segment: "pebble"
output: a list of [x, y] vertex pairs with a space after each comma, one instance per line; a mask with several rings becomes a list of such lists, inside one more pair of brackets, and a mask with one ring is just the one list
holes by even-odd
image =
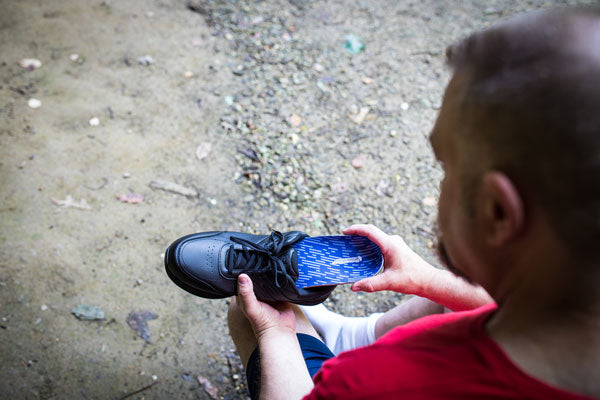
[[437, 199], [434, 197], [426, 197], [422, 199], [422, 204], [429, 207], [433, 207], [437, 205]]
[[212, 144], [209, 142], [202, 142], [197, 146], [195, 154], [198, 160], [202, 160], [208, 156], [212, 149]]
[[97, 126], [101, 123], [100, 122], [99, 118], [95, 117], [92, 117], [89, 121], [89, 125], [92, 126]]
[[30, 98], [27, 103], [30, 108], [35, 109], [40, 108], [42, 104], [42, 102], [38, 99], [34, 98]]
[[363, 166], [366, 161], [366, 156], [363, 154], [361, 154], [354, 158], [351, 163], [352, 165], [355, 169], [359, 169], [363, 167]]
[[389, 136], [393, 138], [397, 136], [397, 131], [395, 130], [390, 130], [389, 135]]
[[193, 77], [194, 75], [192, 71], [185, 71], [183, 75], [184, 75], [185, 78], [189, 78], [188, 79]]
[[84, 60], [83, 57], [76, 53], [74, 53], [69, 55], [69, 59], [73, 62], [79, 64], [83, 64]]
[[143, 55], [145, 56], [138, 57], [136, 61], [141, 65], [147, 66], [155, 64], [156, 61], [155, 60], [152, 56], [148, 55]]
[[32, 58], [24, 58], [19, 61], [19, 65], [23, 68], [24, 68], [30, 71], [40, 68], [42, 66], [42, 62], [38, 59]]
[[40, 308], [41, 308], [41, 311], [46, 311], [48, 309], [47, 305], [43, 304], [42, 304]]
[[105, 320], [105, 314], [103, 310], [99, 307], [91, 305], [84, 304], [80, 304], [73, 309], [72, 312], [75, 316], [77, 318], [81, 320]]
[[359, 111], [356, 115], [350, 117], [353, 122], [358, 125], [362, 124], [370, 110], [369, 107], [361, 107]]
[[300, 116], [296, 114], [292, 114], [288, 119], [288, 123], [293, 127], [299, 127], [302, 122], [302, 120]]
[[404, 111], [407, 111], [409, 108], [410, 107], [409, 103], [405, 102], [404, 102], [400, 104], [400, 108]]

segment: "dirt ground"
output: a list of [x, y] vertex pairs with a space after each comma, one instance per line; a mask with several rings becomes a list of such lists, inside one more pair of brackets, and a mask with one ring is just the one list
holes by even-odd
[[[299, 229], [313, 235], [339, 233], [342, 226], [368, 221], [401, 236], [432, 263], [437, 187], [440, 175], [427, 141], [449, 73], [444, 66], [444, 50], [451, 42], [507, 16], [564, 2], [503, 0], [438, 2], [434, 0], [408, 1], [277, 0], [255, 1], [98, 0], [24, 1], [2, 0], [0, 20], [0, 397], [58, 399], [178, 398], [247, 398], [244, 376], [226, 327], [227, 300], [204, 300], [177, 288], [164, 273], [163, 254], [170, 242], [187, 233], [211, 230], [268, 231]], [[325, 304], [350, 316], [385, 310], [402, 300], [400, 293], [355, 294], [340, 286]], [[127, 324], [129, 313], [147, 310], [158, 317], [148, 321], [149, 343]], [[106, 315], [102, 321], [78, 320], [72, 310], [82, 304], [100, 307]], [[151, 182], [172, 182], [197, 193], [189, 196], [163, 191]], [[356, 35], [365, 47], [354, 54], [343, 46], [348, 34]], [[40, 59], [43, 66], [31, 71], [18, 65], [22, 58]], [[138, 204], [119, 201], [120, 195], [142, 195]], [[64, 206], [80, 205], [83, 198], [90, 209]]]

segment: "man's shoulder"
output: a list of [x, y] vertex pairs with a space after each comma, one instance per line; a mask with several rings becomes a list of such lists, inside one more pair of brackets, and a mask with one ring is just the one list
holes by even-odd
[[[494, 310], [494, 306], [488, 306], [471, 312], [454, 313], [424, 318], [395, 329], [370, 346], [343, 353], [325, 363], [315, 381], [318, 390], [320, 380], [327, 383], [322, 389], [360, 393], [370, 393], [377, 396], [396, 393], [401, 388], [404, 393], [419, 393], [426, 386], [429, 392], [435, 392], [438, 386], [441, 393], [448, 390], [448, 384], [465, 378], [465, 374], [472, 375], [477, 373], [477, 366], [480, 359], [476, 333], [482, 329], [477, 327]], [[328, 396], [337, 397], [343, 393], [328, 393]]]

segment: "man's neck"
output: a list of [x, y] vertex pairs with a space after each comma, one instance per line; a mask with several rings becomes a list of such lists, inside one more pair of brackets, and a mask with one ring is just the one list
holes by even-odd
[[572, 275], [566, 279], [564, 273], [573, 269], [545, 264], [546, 273], [540, 277], [544, 284], [526, 281], [502, 298], [497, 300], [499, 304], [498, 310], [487, 324], [486, 328], [490, 336], [506, 353], [515, 364], [529, 374], [551, 385], [573, 392], [600, 398], [600, 334], [600, 296], [596, 288], [600, 285], [599, 274], [578, 279]]

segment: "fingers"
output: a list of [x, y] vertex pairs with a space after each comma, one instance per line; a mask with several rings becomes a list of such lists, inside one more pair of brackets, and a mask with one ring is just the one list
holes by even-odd
[[238, 276], [237, 284], [238, 282], [238, 296], [240, 305], [246, 314], [249, 317], [255, 313], [259, 305], [256, 297], [253, 290], [253, 285], [251, 280], [246, 274], [242, 274]]
[[383, 275], [378, 275], [374, 277], [366, 278], [354, 283], [351, 287], [352, 291], [359, 292], [357, 291], [372, 292], [384, 290], [388, 290], [390, 289], [388, 280]]
[[358, 225], [353, 225], [343, 230], [344, 235], [355, 235], [364, 236], [368, 238], [380, 247], [381, 250], [384, 254], [388, 252], [390, 245], [390, 237], [384, 232], [378, 228], [373, 225], [369, 224], [356, 224]]

